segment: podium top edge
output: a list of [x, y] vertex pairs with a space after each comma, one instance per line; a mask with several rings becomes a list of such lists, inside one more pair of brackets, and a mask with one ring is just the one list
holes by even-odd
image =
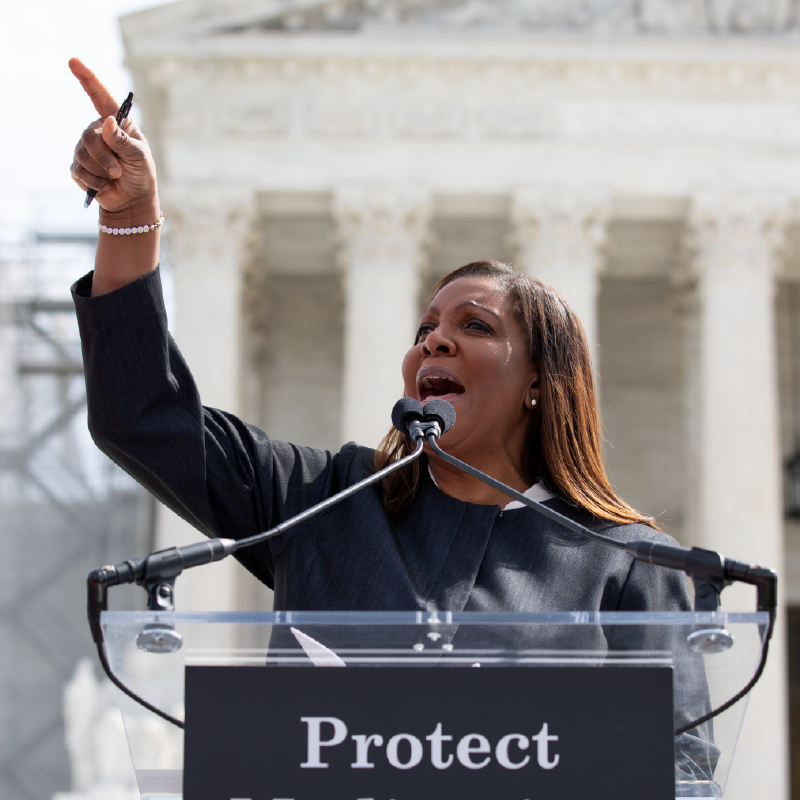
[[328, 626], [421, 626], [450, 625], [498, 626], [503, 625], [572, 625], [652, 625], [663, 626], [755, 624], [762, 625], [768, 624], [768, 614], [764, 612], [741, 613], [711, 612], [562, 612], [547, 613], [505, 612], [324, 611], [280, 611], [274, 612], [240, 611], [175, 612], [171, 614], [141, 611], [104, 611], [101, 618], [105, 625], [138, 624], [142, 622], [169, 621], [174, 624], [216, 624], [292, 626], [298, 624]]

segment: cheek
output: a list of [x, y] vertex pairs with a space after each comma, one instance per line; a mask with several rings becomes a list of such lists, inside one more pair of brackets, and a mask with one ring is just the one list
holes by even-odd
[[416, 397], [416, 375], [420, 365], [420, 360], [419, 347], [414, 345], [406, 354], [402, 363], [402, 373], [406, 395]]
[[496, 360], [492, 366], [494, 370], [493, 381], [497, 389], [497, 396], [502, 395], [505, 401], [512, 398], [516, 407], [516, 400], [527, 392], [532, 382], [533, 378], [529, 362], [525, 359], [519, 357], [509, 348], [501, 352], [498, 352]]

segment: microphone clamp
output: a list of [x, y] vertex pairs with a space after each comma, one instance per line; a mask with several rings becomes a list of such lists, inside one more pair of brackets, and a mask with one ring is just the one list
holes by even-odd
[[431, 418], [433, 419], [412, 420], [407, 423], [407, 430], [410, 437], [415, 443], [424, 442], [429, 435], [436, 439], [440, 437], [442, 433], [438, 418]]

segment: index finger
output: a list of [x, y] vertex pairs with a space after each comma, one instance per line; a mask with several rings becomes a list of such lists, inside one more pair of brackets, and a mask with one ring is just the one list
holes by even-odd
[[110, 93], [91, 70], [87, 67], [76, 57], [69, 60], [69, 67], [73, 74], [79, 81], [101, 118], [116, 115], [119, 106]]

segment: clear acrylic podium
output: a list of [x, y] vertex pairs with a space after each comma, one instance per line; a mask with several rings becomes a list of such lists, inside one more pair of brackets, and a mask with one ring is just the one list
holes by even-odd
[[[689, 673], [704, 680], [712, 709], [734, 696], [754, 674], [761, 655], [768, 614], [592, 612], [531, 614], [517, 613], [341, 612], [206, 613], [103, 612], [101, 619], [109, 662], [116, 676], [136, 694], [179, 720], [184, 718], [184, 668], [192, 666], [262, 667], [303, 666], [311, 669], [339, 666], [366, 669], [385, 666], [501, 666], [518, 670], [535, 670], [542, 667], [574, 667], [597, 668], [672, 666], [677, 707]], [[119, 691], [119, 700], [141, 797], [145, 798], [182, 797], [183, 731], [143, 708]], [[747, 703], [745, 699], [713, 720], [714, 765], [712, 777], [691, 775], [677, 764], [675, 797], [723, 797]], [[160, 639], [152, 627], [174, 628], [182, 643], [174, 652], [151, 652], [140, 648]], [[706, 708], [674, 710], [685, 722], [705, 712]], [[697, 651], [697, 631], [711, 631], [713, 635], [698, 637], [705, 642], [705, 650]], [[680, 749], [676, 746], [676, 760], [681, 761]]]

